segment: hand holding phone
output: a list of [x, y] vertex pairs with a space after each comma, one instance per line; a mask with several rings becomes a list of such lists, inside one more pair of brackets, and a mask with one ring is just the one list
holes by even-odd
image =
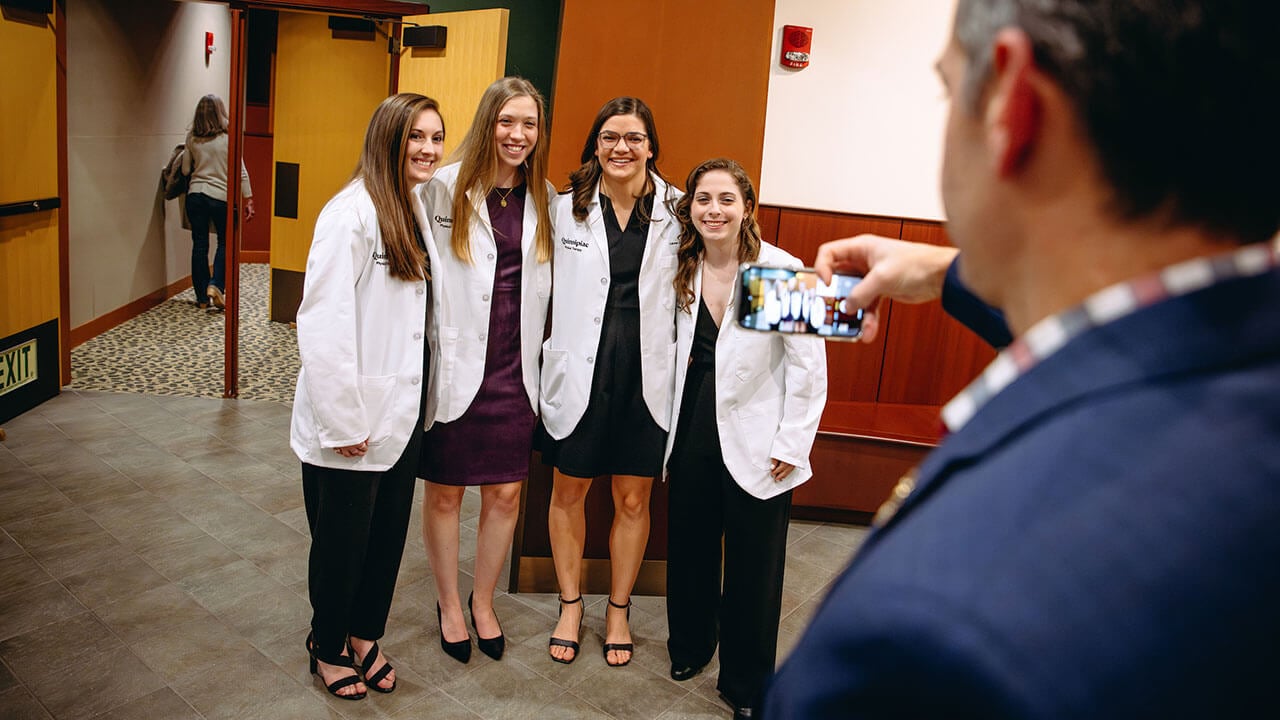
[[743, 264], [739, 270], [738, 297], [736, 313], [738, 324], [745, 329], [780, 333], [817, 335], [826, 339], [855, 340], [860, 336], [864, 312], [860, 309], [853, 313], [846, 313], [842, 302], [861, 278], [857, 276], [834, 274], [830, 284], [823, 282], [812, 268], [793, 269], [755, 264]]

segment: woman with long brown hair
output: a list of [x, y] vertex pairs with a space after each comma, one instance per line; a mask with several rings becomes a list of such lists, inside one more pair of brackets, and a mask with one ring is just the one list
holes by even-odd
[[674, 300], [671, 283], [675, 268], [678, 227], [667, 207], [679, 195], [658, 172], [659, 141], [652, 111], [639, 98], [618, 97], [603, 105], [584, 142], [580, 166], [570, 177], [570, 195], [561, 197], [555, 210], [556, 243], [551, 336], [546, 344], [542, 380], [542, 414], [550, 442], [544, 455], [555, 466], [548, 521], [552, 551], [560, 593], [560, 618], [550, 640], [549, 653], [555, 662], [570, 663], [577, 658], [583, 609], [580, 586], [586, 530], [585, 497], [595, 476], [610, 476], [614, 511], [610, 540], [610, 594], [606, 605], [605, 662], [614, 668], [630, 663], [634, 648], [629, 626], [630, 596], [643, 560], [650, 527], [649, 502], [653, 479], [659, 474], [670, 416], [674, 344]]
[[546, 112], [541, 94], [524, 78], [506, 77], [491, 84], [482, 97], [467, 135], [453, 155], [459, 160], [442, 168], [422, 190], [432, 223], [434, 283], [432, 337], [438, 360], [432, 382], [433, 426], [425, 439], [417, 474], [426, 480], [423, 504], [423, 538], [437, 590], [437, 612], [442, 650], [458, 661], [468, 662], [472, 653], [459, 588], [460, 511], [466, 487], [480, 486], [481, 511], [477, 533], [473, 590], [466, 601], [481, 652], [496, 660], [504, 655], [505, 637], [493, 606], [496, 588], [518, 517], [523, 481], [527, 475], [538, 402], [538, 370], [551, 282], [550, 264], [552, 241], [549, 202], [555, 188], [547, 182]]
[[307, 262], [303, 300], [296, 316], [301, 366], [293, 409], [291, 445], [302, 462], [303, 491], [312, 539], [308, 578], [313, 614], [307, 644], [312, 670], [332, 695], [351, 700], [363, 699], [368, 688], [387, 694], [397, 687], [393, 670], [376, 642], [384, 633], [405, 542], [415, 487], [415, 473], [424, 425], [424, 390], [427, 386], [425, 335], [429, 286], [426, 213], [413, 189], [430, 179], [442, 150], [444, 127], [435, 100], [407, 92], [386, 98], [373, 113], [353, 179], [326, 204], [318, 218]]
[[689, 174], [685, 194], [675, 206], [681, 234], [674, 288], [677, 300], [675, 429], [666, 448], [669, 485], [667, 600], [671, 677], [679, 682], [693, 677], [709, 662], [719, 643], [720, 671], [717, 688], [739, 718], [751, 718], [774, 666], [792, 490], [812, 476], [808, 459], [826, 399], [825, 347], [819, 338], [746, 330], [738, 326], [733, 308], [740, 263], [798, 267], [799, 261], [781, 249], [762, 242], [756, 217], [757, 197], [747, 173], [733, 160], [715, 159], [700, 164]]

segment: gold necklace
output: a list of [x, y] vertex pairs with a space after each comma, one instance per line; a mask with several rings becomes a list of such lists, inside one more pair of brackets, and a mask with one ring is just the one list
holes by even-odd
[[513, 193], [516, 188], [514, 187], [507, 189], [506, 194], [502, 193], [502, 189], [495, 187], [494, 190], [500, 197], [500, 207], [508, 207], [507, 198]]

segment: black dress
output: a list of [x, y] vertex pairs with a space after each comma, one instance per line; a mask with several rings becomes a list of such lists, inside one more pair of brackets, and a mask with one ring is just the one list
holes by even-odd
[[649, 223], [655, 198], [652, 193], [638, 200], [625, 229], [619, 225], [609, 199], [601, 194], [600, 202], [609, 249], [611, 281], [603, 318], [588, 407], [574, 431], [552, 446], [552, 463], [563, 473], [577, 478], [616, 474], [655, 478], [661, 471], [666, 435], [651, 415], [643, 396], [640, 337], [639, 273], [648, 237]]

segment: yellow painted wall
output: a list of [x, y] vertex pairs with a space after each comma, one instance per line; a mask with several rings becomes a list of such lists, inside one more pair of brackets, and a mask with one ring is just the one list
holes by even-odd
[[440, 25], [448, 28], [446, 47], [440, 50], [416, 48], [406, 50], [401, 57], [399, 88], [401, 92], [418, 92], [439, 101], [446, 130], [445, 151], [447, 156], [465, 136], [483, 92], [495, 80], [504, 76], [506, 60], [509, 9], [497, 9], [444, 13], [408, 17], [404, 20], [424, 25]]
[[[7, 13], [0, 17], [0, 204], [58, 197], [57, 164], [57, 88], [55, 35], [52, 23], [41, 26], [18, 21]], [[61, 211], [52, 210], [0, 219], [0, 339], [59, 317], [58, 223]]]
[[[271, 267], [303, 273], [314, 229], [314, 223], [324, 204], [347, 182], [357, 162], [366, 126], [376, 106], [387, 96], [389, 61], [385, 40], [332, 39], [326, 15], [282, 12], [279, 18], [275, 85], [274, 126], [274, 161], [299, 164], [298, 219], [271, 217]], [[260, 211], [272, 214], [273, 204], [259, 205]]]

